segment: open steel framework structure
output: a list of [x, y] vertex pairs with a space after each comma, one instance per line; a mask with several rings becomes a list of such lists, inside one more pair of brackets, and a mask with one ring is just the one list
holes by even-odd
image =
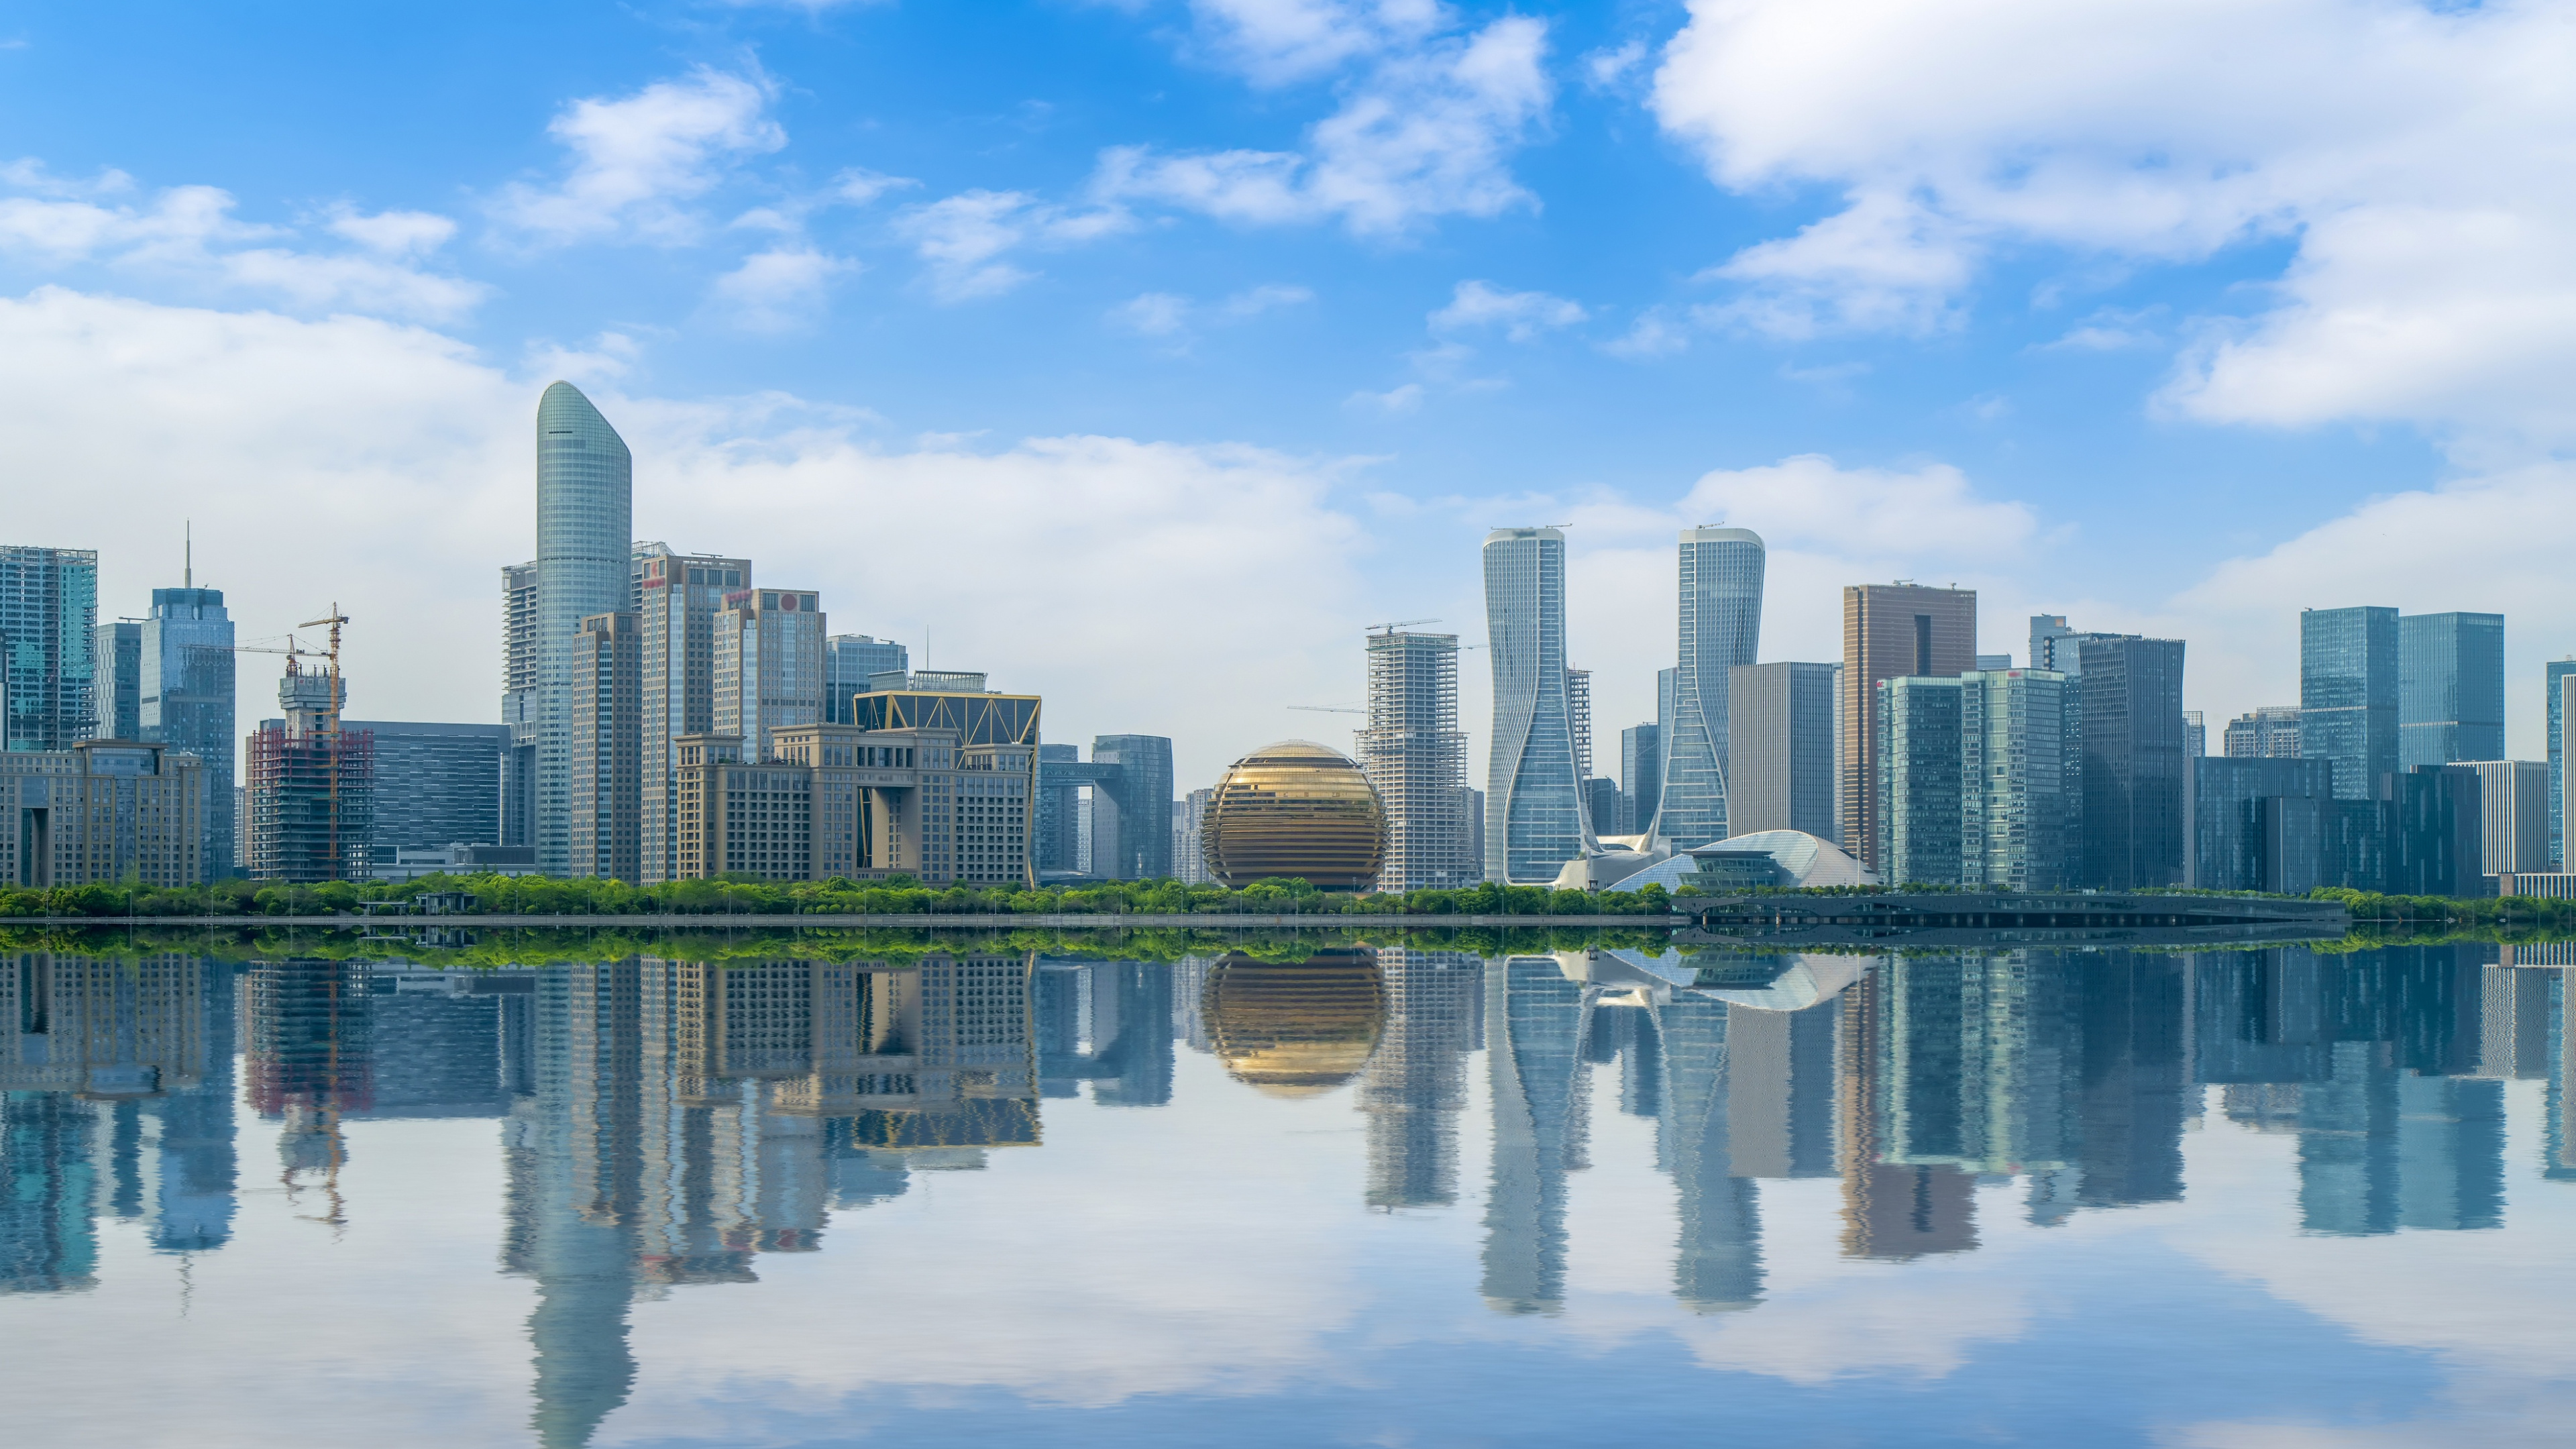
[[1466, 738], [1457, 727], [1457, 635], [1401, 632], [1391, 629], [1367, 635], [1368, 725], [1357, 733], [1359, 764], [1385, 806], [1388, 848], [1376, 885], [1383, 890], [1468, 888], [1482, 878], [1482, 862], [1473, 858], [1470, 813], [1474, 803], [1466, 782]]

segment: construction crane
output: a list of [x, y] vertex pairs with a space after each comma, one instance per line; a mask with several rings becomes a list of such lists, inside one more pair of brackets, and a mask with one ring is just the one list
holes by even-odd
[[1377, 624], [1367, 626], [1368, 631], [1390, 634], [1397, 629], [1416, 625], [1440, 622], [1438, 618], [1417, 619]]
[[347, 868], [341, 837], [343, 754], [340, 711], [344, 697], [341, 670], [342, 626], [350, 622], [335, 601], [326, 616], [297, 625], [298, 629], [328, 628], [328, 646], [318, 651], [303, 646], [295, 633], [265, 637], [285, 639], [282, 647], [272, 643], [237, 644], [230, 646], [190, 646], [285, 656], [287, 678], [303, 676], [302, 660], [320, 657], [326, 688], [323, 710], [317, 711], [325, 741], [323, 752], [328, 827], [327, 846], [335, 877], [345, 877]]
[[1287, 709], [1300, 711], [1365, 714], [1366, 708], [1353, 706], [1324, 706], [1290, 705]]

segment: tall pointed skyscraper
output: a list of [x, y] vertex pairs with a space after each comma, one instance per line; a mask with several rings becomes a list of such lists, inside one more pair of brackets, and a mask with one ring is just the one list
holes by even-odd
[[537, 419], [537, 658], [533, 838], [538, 868], [545, 874], [564, 875], [570, 868], [572, 683], [582, 618], [627, 610], [631, 599], [631, 454], [622, 439], [577, 387], [558, 380], [543, 393]]
[[1679, 541], [1679, 656], [1674, 689], [1672, 726], [1662, 736], [1661, 802], [1651, 829], [1678, 848], [1712, 843], [1728, 835], [1727, 786], [1729, 669], [1756, 662], [1767, 553], [1758, 534], [1742, 528], [1699, 527], [1681, 530]]
[[1577, 778], [1565, 655], [1564, 536], [1555, 528], [1506, 528], [1490, 532], [1483, 551], [1494, 698], [1487, 807], [1485, 878], [1508, 884], [1551, 884], [1564, 864], [1584, 855], [1588, 836]]

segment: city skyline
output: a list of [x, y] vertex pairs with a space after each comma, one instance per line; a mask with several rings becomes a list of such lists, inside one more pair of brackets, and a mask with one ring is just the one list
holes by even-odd
[[[2357, 129], [2366, 164], [2306, 169], [2259, 97], [2281, 79], [2231, 46], [2160, 42], [2221, 21], [2201, 12], [2121, 17], [2164, 71], [2112, 78], [2104, 155], [2200, 159], [2103, 163], [2208, 224], [2186, 236], [2124, 212], [2077, 236], [2033, 218], [2097, 215], [2065, 173], [2006, 168], [2062, 205], [2004, 215], [1957, 179], [2028, 154], [2052, 103], [1963, 64], [1910, 102], [1945, 171], [1878, 127], [1861, 39], [1829, 28], [1770, 72], [1806, 78], [1763, 139], [1725, 105], [1715, 18], [1466, 4], [1387, 28], [1316, 0], [1327, 42], [1308, 47], [1211, 3], [1013, 11], [1013, 24], [1071, 66], [992, 58], [965, 19], [876, 6], [697, 10], [679, 33], [636, 11], [575, 7], [509, 20], [526, 44], [455, 46], [470, 13], [427, 16], [400, 73], [308, 63], [331, 40], [258, 19], [218, 34], [38, 9], [0, 102], [25, 155], [0, 182], [26, 225], [0, 234], [0, 333], [14, 362], [0, 423], [34, 477], [21, 539], [102, 552], [101, 598], [126, 615], [179, 578], [184, 526], [246, 637], [276, 634], [336, 596], [351, 613], [352, 709], [377, 718], [489, 720], [490, 566], [530, 557], [517, 476], [527, 399], [559, 376], [581, 386], [637, 444], [644, 534], [754, 555], [872, 635], [1000, 673], [1053, 698], [1070, 737], [1141, 728], [1176, 739], [1189, 780], [1282, 730], [1286, 704], [1357, 695], [1338, 642], [1380, 618], [1473, 617], [1472, 540], [1499, 518], [1569, 521], [1570, 626], [1602, 720], [1645, 720], [1670, 602], [1641, 562], [1673, 528], [1712, 522], [1758, 530], [1772, 547], [1765, 638], [1774, 659], [1829, 658], [1834, 587], [1905, 576], [1978, 589], [1998, 653], [2030, 612], [2194, 644], [2191, 707], [2220, 720], [2290, 697], [2291, 606], [2507, 613], [2508, 754], [2536, 759], [2537, 662], [2576, 651], [2576, 623], [2555, 616], [2555, 563], [2569, 544], [2564, 404], [2547, 391], [2552, 334], [2497, 336], [2484, 319], [2547, 315], [2539, 274], [2446, 246], [2425, 253], [2462, 290], [2415, 292], [2360, 265], [2350, 230], [2419, 214], [2420, 136], [2453, 134], [2421, 93]], [[2452, 66], [2527, 99], [2527, 79], [2484, 69], [2528, 34], [2520, 12], [2462, 11], [2454, 48], [2406, 47], [2326, 6], [2242, 52]], [[1325, 139], [1375, 101], [1455, 115], [1459, 148], [1394, 166], [1360, 209], [1311, 186]], [[2448, 339], [2409, 369], [2380, 348], [2318, 340], [2380, 306]], [[490, 103], [433, 132], [398, 119], [439, 106], [469, 53]], [[1484, 102], [1439, 79], [1475, 43], [1503, 47]], [[1983, 58], [2052, 44], [2015, 11], [1985, 18]], [[1145, 720], [1116, 707], [1184, 669], [1205, 686]], [[1271, 158], [1283, 191], [1190, 169], [1216, 157]], [[2284, 175], [2284, 213], [2239, 211], [2241, 174]], [[957, 555], [1003, 582], [930, 608]], [[893, 532], [920, 542], [844, 576], [860, 538]], [[1162, 627], [1123, 651], [1066, 651], [1146, 616]], [[2519, 186], [2486, 194], [2496, 212], [2555, 226]], [[2230, 105], [2253, 109], [2214, 156], [2199, 127]], [[2548, 120], [2496, 133], [2480, 155], [2521, 155]], [[1471, 684], [1462, 721], [1479, 779], [1485, 707]], [[2290, 177], [2368, 177], [2323, 199]], [[1344, 161], [1394, 161], [1363, 127]], [[1763, 53], [1814, 18], [1736, 42]], [[190, 62], [229, 58], [220, 97]]]

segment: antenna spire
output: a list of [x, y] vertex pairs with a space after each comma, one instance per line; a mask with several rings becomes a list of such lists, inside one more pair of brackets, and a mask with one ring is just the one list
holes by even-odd
[[185, 520], [183, 524], [183, 587], [193, 588], [193, 565], [192, 520]]

